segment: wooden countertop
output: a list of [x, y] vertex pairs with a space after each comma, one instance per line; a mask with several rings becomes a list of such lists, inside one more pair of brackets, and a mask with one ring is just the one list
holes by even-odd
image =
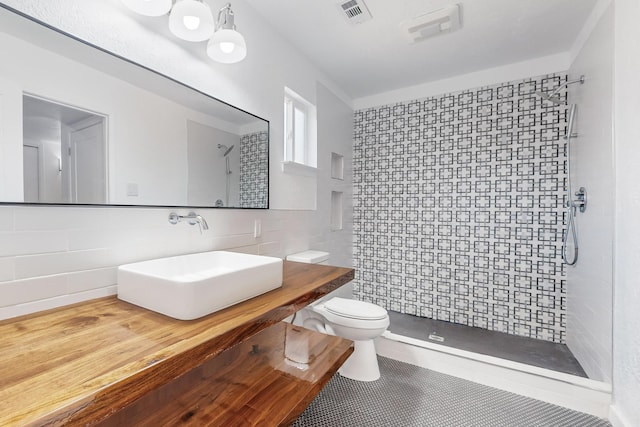
[[199, 319], [191, 321], [176, 320], [119, 300], [115, 297], [103, 298], [0, 322], [0, 425], [82, 425], [102, 420], [152, 391], [212, 359], [228, 348], [273, 325], [317, 299], [353, 279], [354, 269], [291, 262], [285, 261], [283, 287]]

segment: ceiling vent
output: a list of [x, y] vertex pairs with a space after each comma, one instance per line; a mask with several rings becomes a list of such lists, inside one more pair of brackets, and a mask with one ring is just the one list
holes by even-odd
[[403, 22], [400, 26], [412, 43], [416, 43], [423, 40], [446, 33], [452, 32], [460, 28], [460, 6], [457, 4], [440, 9], [435, 10]]
[[345, 0], [338, 2], [338, 6], [346, 20], [352, 24], [359, 24], [371, 20], [372, 16], [363, 0], [350, 0], [344, 1]]

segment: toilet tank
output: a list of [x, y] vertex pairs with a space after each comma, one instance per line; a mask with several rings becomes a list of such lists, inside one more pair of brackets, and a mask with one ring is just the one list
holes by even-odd
[[319, 264], [328, 265], [328, 261], [330, 254], [327, 252], [311, 250], [305, 251], [289, 255], [285, 258], [289, 261], [314, 264]]

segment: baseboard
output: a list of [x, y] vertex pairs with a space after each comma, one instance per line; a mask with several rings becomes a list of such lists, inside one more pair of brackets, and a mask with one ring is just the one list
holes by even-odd
[[611, 398], [611, 388], [610, 384], [565, 374], [493, 357], [473, 353], [396, 335], [388, 332], [376, 340], [376, 350], [379, 355], [503, 390], [589, 414], [605, 419], [609, 417]]

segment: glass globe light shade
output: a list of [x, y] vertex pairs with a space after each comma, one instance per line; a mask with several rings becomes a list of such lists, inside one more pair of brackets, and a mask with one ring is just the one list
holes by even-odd
[[213, 34], [215, 26], [211, 10], [208, 6], [201, 2], [194, 0], [180, 0], [172, 8], [169, 18], [169, 30], [176, 36], [184, 40], [195, 42], [203, 41], [209, 38]]
[[238, 31], [230, 29], [220, 29], [214, 33], [207, 45], [207, 53], [210, 58], [221, 63], [235, 63], [245, 59], [247, 52], [246, 43], [243, 36]]

